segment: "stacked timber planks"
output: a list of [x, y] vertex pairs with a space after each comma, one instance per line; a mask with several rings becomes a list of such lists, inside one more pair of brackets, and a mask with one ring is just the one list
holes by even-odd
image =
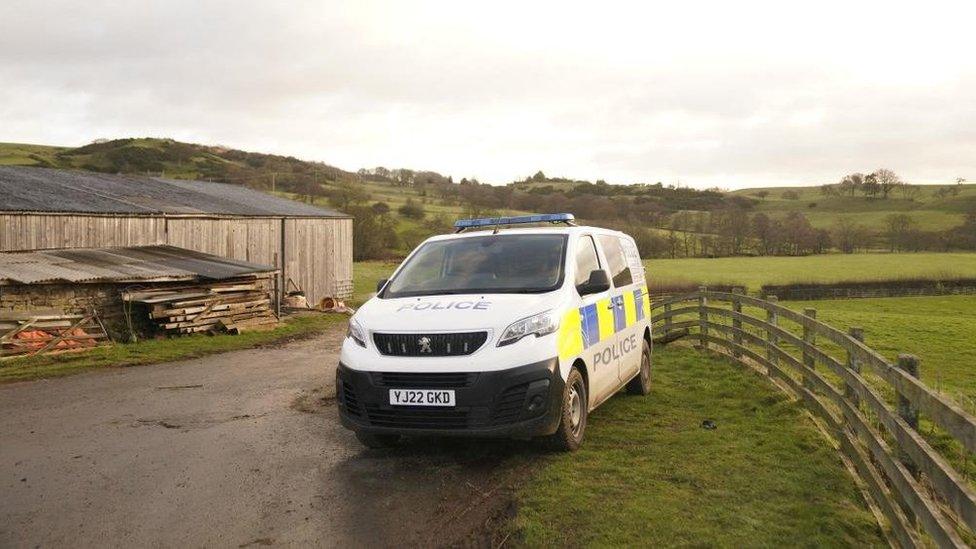
[[271, 297], [258, 280], [247, 279], [125, 292], [122, 300], [147, 306], [149, 318], [165, 331], [174, 334], [188, 334], [206, 332], [216, 333], [221, 332], [238, 333], [242, 331], [271, 328], [278, 323], [272, 308]]
[[67, 314], [61, 311], [50, 311], [0, 312], [0, 360], [14, 357], [82, 350], [110, 343], [108, 335], [95, 313], [81, 315]]

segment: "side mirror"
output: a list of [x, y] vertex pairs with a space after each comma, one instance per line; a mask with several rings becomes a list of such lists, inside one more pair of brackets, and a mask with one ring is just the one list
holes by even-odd
[[376, 289], [377, 293], [381, 292], [385, 285], [388, 283], [389, 279], [382, 279], [377, 282]]
[[610, 288], [610, 281], [607, 272], [604, 270], [592, 270], [587, 281], [577, 287], [578, 293], [582, 296], [608, 291]]

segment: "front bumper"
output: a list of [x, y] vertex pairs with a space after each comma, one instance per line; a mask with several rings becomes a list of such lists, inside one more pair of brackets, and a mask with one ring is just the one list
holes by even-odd
[[[526, 438], [554, 433], [558, 426], [564, 385], [556, 357], [547, 360], [504, 370], [481, 372], [443, 372], [432, 373], [370, 372], [354, 370], [341, 363], [338, 368], [336, 385], [340, 419], [344, 427], [354, 430], [375, 434], [473, 436]], [[396, 388], [427, 389], [454, 389], [455, 407], [431, 407], [393, 406], [389, 404], [389, 390]]]

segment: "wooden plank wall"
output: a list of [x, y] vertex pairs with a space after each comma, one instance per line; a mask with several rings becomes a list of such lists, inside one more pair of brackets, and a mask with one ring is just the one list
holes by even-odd
[[168, 222], [166, 243], [170, 245], [222, 256], [271, 266], [275, 266], [275, 253], [279, 251], [281, 236], [280, 232], [281, 220], [272, 218], [227, 219], [179, 218], [170, 218]]
[[[90, 216], [72, 216], [13, 214], [0, 214], [0, 251], [82, 247], [130, 246], [165, 244], [266, 265], [274, 266], [276, 252], [281, 263], [282, 233], [282, 218], [238, 218], [234, 219]], [[352, 295], [352, 219], [285, 219], [284, 280], [291, 278], [305, 291], [310, 303], [317, 304], [322, 298], [332, 296], [346, 298]]]
[[12, 251], [74, 247], [132, 246], [162, 244], [165, 240], [165, 220], [161, 218], [139, 217], [80, 216], [23, 215], [18, 214], [0, 214], [0, 251]]
[[286, 282], [290, 278], [304, 290], [310, 303], [314, 305], [324, 297], [333, 296], [345, 298], [351, 296], [352, 268], [352, 222], [348, 219], [285, 219], [285, 251], [284, 278]]

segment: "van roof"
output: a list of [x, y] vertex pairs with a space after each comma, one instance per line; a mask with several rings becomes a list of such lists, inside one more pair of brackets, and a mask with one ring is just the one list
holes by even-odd
[[[623, 232], [605, 228], [589, 226], [544, 226], [542, 227], [502, 227], [498, 229], [497, 234], [502, 235], [531, 234], [566, 234], [570, 235], [577, 234], [595, 233], [614, 234], [630, 237]], [[489, 235], [495, 233], [495, 228], [490, 228], [483, 230], [469, 230], [462, 233], [455, 233], [432, 236], [429, 240], [442, 240], [482, 236]]]

